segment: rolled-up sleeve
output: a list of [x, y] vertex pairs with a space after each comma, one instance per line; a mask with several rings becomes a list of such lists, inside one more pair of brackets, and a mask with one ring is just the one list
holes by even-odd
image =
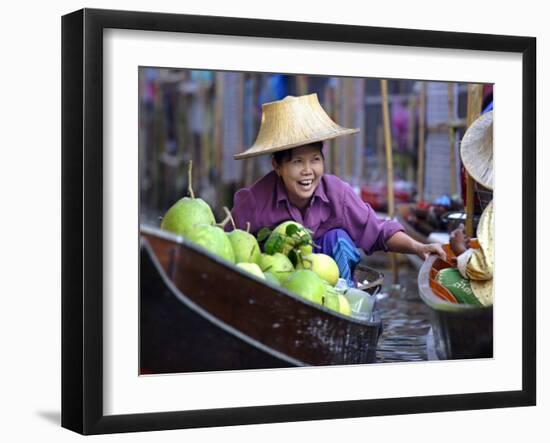
[[[246, 230], [248, 221], [250, 224], [250, 232], [255, 232], [259, 229], [256, 225], [256, 201], [253, 193], [247, 188], [239, 190], [235, 195], [234, 200], [234, 205], [231, 214], [235, 223], [236, 228]], [[231, 223], [227, 223], [224, 228], [227, 232], [233, 230]]]
[[343, 226], [358, 247], [364, 250], [368, 255], [378, 250], [388, 251], [387, 241], [397, 232], [404, 231], [402, 225], [395, 221], [379, 218], [371, 206], [363, 201], [350, 188], [345, 194], [343, 205]]

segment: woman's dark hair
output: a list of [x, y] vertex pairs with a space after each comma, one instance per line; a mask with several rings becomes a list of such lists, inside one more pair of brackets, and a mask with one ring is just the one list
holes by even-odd
[[[284, 150], [273, 153], [273, 158], [278, 165], [282, 165], [283, 161], [288, 161], [292, 159], [292, 153], [295, 148]], [[324, 161], [323, 146], [323, 142], [314, 142], [316, 143], [312, 143], [312, 145], [316, 145], [319, 149], [319, 151]]]

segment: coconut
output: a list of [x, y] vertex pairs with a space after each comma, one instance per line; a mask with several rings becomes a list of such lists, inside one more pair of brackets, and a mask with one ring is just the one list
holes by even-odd
[[266, 254], [261, 254], [259, 261], [259, 265], [261, 269], [264, 273], [269, 271], [280, 283], [284, 280], [294, 271], [294, 267], [291, 262], [287, 256], [281, 253], [276, 253], [272, 255]]
[[187, 237], [187, 239], [214, 254], [232, 263], [236, 261], [231, 243], [225, 232], [220, 227], [207, 224], [197, 224], [190, 232]]
[[282, 284], [282, 286], [302, 297], [317, 304], [322, 304], [325, 291], [325, 284], [313, 271], [301, 269], [296, 271], [287, 279]]
[[333, 287], [337, 283], [340, 276], [338, 267], [335, 261], [329, 256], [325, 254], [319, 253], [317, 254], [311, 254], [304, 257], [302, 259], [296, 266], [297, 269], [309, 269], [316, 273], [321, 278]]
[[185, 197], [179, 200], [170, 207], [163, 217], [161, 224], [161, 229], [168, 231], [187, 238], [197, 224], [202, 224], [215, 225], [215, 218], [209, 205], [203, 200], [195, 197], [192, 189], [191, 180], [192, 162], [190, 162], [188, 170], [189, 180], [189, 185], [188, 189], [191, 197]]

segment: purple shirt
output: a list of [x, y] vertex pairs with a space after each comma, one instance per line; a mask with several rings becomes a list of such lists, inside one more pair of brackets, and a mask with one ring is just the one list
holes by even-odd
[[[313, 239], [317, 240], [330, 230], [336, 228], [345, 229], [356, 245], [369, 254], [377, 250], [387, 251], [387, 240], [398, 231], [402, 231], [403, 227], [397, 222], [379, 218], [371, 206], [361, 200], [349, 185], [334, 175], [324, 174], [303, 215], [290, 201], [283, 183], [273, 170], [250, 187], [239, 190], [235, 195], [233, 208], [231, 212], [237, 228], [246, 230], [246, 223], [251, 222], [250, 232], [254, 234], [263, 227], [274, 228], [284, 221], [292, 219], [313, 231]], [[229, 222], [225, 230], [232, 230]]]

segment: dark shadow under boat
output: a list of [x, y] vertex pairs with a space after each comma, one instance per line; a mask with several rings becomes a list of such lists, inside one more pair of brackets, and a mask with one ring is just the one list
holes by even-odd
[[[277, 286], [258, 279], [185, 240], [155, 228], [141, 227], [140, 284], [140, 374], [148, 374], [292, 367], [296, 366], [361, 364], [375, 362], [377, 341], [381, 331], [381, 324], [377, 316], [367, 320], [344, 316], [303, 299]], [[373, 282], [363, 290], [373, 295], [379, 292], [383, 276], [370, 268], [361, 267], [357, 271], [357, 280]]]

